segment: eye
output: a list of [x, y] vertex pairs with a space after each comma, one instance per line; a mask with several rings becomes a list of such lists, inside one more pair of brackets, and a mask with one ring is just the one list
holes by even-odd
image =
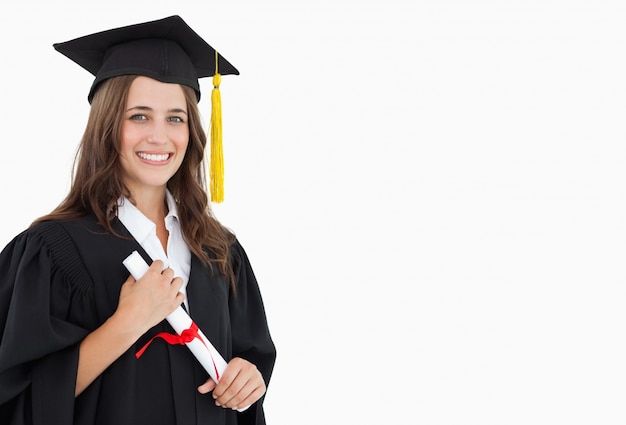
[[147, 118], [145, 115], [141, 114], [135, 114], [129, 117], [130, 120], [139, 121], [147, 120]]
[[169, 117], [168, 120], [169, 122], [180, 123], [184, 123], [184, 119], [178, 116], [171, 116], [173, 117]]

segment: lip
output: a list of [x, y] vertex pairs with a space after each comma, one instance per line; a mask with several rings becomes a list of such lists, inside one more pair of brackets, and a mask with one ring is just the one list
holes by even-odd
[[145, 152], [141, 151], [136, 153], [136, 155], [142, 162], [150, 164], [159, 165], [166, 164], [170, 161], [173, 156], [173, 153], [167, 152]]

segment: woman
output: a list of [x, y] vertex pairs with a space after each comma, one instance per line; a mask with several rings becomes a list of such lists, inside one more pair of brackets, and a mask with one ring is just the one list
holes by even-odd
[[[262, 402], [275, 360], [275, 350], [267, 325], [262, 299], [248, 259], [238, 240], [211, 215], [205, 188], [203, 159], [206, 141], [197, 106], [200, 96], [197, 78], [207, 74], [206, 60], [218, 55], [177, 16], [107, 31], [54, 46], [97, 76], [90, 92], [91, 111], [79, 150], [72, 185], [66, 200], [9, 243], [0, 256], [0, 424], [265, 424]], [[229, 364], [216, 384], [187, 348], [156, 337], [175, 333], [165, 318], [181, 305]], [[135, 281], [122, 264], [124, 258], [136, 250], [152, 265], [143, 277]], [[218, 67], [237, 74], [236, 70], [219, 56]]]

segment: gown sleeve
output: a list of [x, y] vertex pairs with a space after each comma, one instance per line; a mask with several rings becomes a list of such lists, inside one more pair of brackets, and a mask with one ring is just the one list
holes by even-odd
[[[240, 357], [254, 364], [262, 374], [266, 385], [268, 388], [276, 357], [276, 350], [269, 331], [265, 310], [258, 284], [247, 255], [240, 243], [236, 240], [233, 247], [233, 268], [236, 280], [236, 293], [231, 293], [229, 306], [231, 321], [233, 357]], [[242, 413], [238, 415], [238, 425], [265, 425], [265, 420], [262, 406], [263, 398]]]
[[74, 246], [60, 226], [45, 224], [21, 233], [11, 241], [0, 254], [0, 424], [12, 425], [53, 423], [57, 425], [72, 424], [79, 342], [89, 333], [85, 328], [71, 322], [71, 308], [80, 289], [75, 283], [88, 281], [88, 276], [82, 276]]

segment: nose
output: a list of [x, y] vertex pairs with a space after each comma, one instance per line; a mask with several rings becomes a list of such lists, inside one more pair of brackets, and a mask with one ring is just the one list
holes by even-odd
[[155, 120], [150, 127], [147, 139], [148, 143], [159, 144], [164, 144], [167, 140], [167, 133], [166, 124], [162, 123]]

